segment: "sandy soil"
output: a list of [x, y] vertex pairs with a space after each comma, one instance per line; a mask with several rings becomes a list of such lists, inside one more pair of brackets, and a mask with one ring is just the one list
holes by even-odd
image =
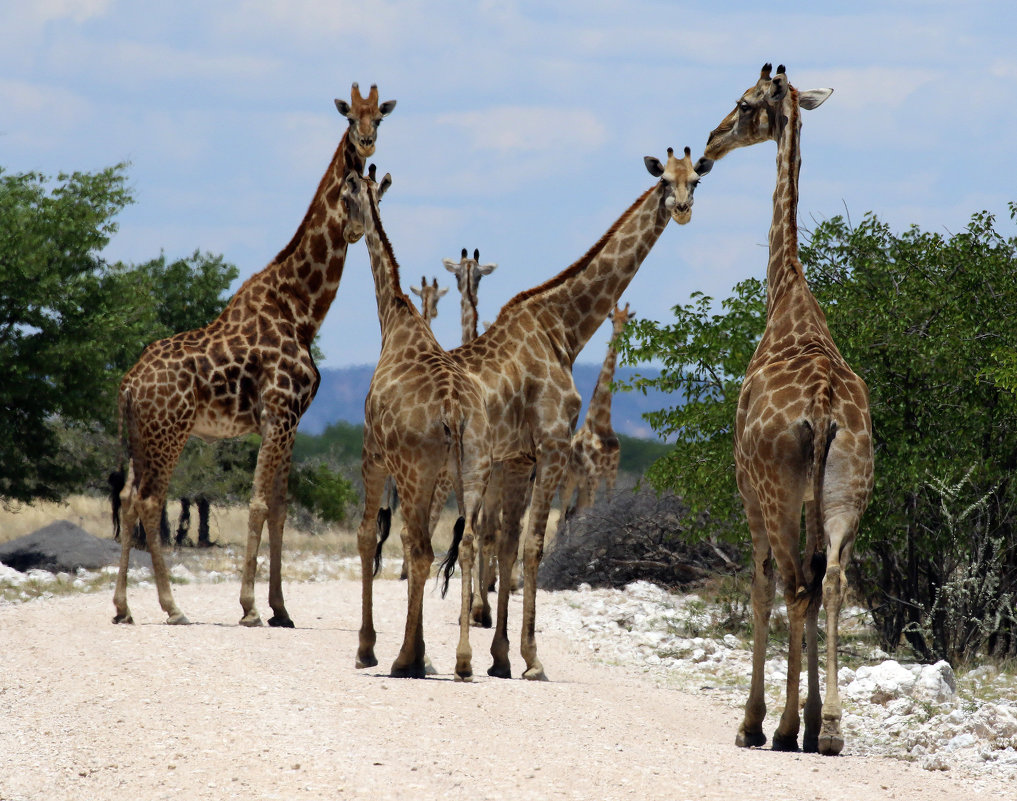
[[[379, 668], [361, 672], [353, 668], [359, 620], [359, 583], [344, 580], [286, 585], [287, 605], [299, 628], [291, 630], [239, 628], [238, 582], [175, 586], [177, 600], [195, 626], [165, 627], [153, 589], [131, 588], [130, 601], [137, 626], [113, 626], [110, 593], [90, 593], [0, 606], [0, 799], [302, 799], [332, 798], [497, 799], [698, 799], [765, 798], [812, 799], [1014, 798], [1012, 784], [950, 772], [932, 773], [902, 761], [852, 756], [834, 758], [734, 748], [739, 711], [706, 697], [658, 686], [636, 671], [595, 664], [558, 634], [546, 633], [537, 640], [550, 683], [488, 679], [490, 631], [473, 630], [475, 683], [453, 683], [457, 587], [444, 599], [428, 591], [424, 618], [428, 651], [440, 675], [424, 681], [394, 680], [384, 674], [400, 645], [406, 585], [387, 579], [376, 584]], [[521, 602], [514, 598], [511, 631], [517, 633]], [[513, 670], [522, 673], [514, 636]], [[267, 608], [261, 583], [258, 604]]]

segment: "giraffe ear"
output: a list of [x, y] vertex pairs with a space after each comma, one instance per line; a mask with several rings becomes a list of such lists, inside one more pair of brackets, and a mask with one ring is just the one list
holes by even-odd
[[398, 101], [394, 100], [382, 102], [379, 107], [379, 111], [383, 117], [388, 116], [394, 109]]
[[497, 263], [489, 263], [482, 265], [478, 265], [478, 270], [479, 274], [484, 275], [488, 275], [492, 272], [498, 267]]
[[390, 173], [386, 173], [381, 182], [378, 189], [378, 199], [380, 200], [391, 186], [392, 184], [392, 179]]
[[347, 187], [351, 193], [356, 194], [359, 192], [359, 187], [361, 178], [354, 170], [346, 174], [346, 183]]
[[442, 263], [449, 272], [458, 273], [459, 262], [456, 262], [448, 258], [442, 258]]
[[422, 296], [421, 288], [415, 287], [417, 286], [411, 286], [409, 287], [411, 292], [419, 296]]
[[802, 109], [811, 110], [818, 107], [833, 93], [833, 89], [827, 88], [809, 90], [799, 92], [799, 104]]
[[339, 113], [346, 117], [350, 113], [351, 109], [349, 103], [343, 100], [336, 98], [334, 102]]
[[437, 297], [439, 298], [444, 296], [444, 295], [448, 293], [449, 289], [448, 287], [444, 287], [446, 288], [442, 288], [438, 289], [437, 293]]
[[712, 169], [714, 162], [713, 160], [709, 159], [704, 156], [697, 161], [694, 167], [694, 171], [701, 177], [709, 173]]
[[664, 168], [660, 161], [656, 157], [646, 156], [644, 159], [644, 163], [649, 173], [654, 177], [661, 177], [664, 173]]

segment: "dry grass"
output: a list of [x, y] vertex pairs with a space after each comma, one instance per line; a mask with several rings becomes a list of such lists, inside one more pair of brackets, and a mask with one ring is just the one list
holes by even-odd
[[[356, 531], [362, 512], [357, 511], [352, 520], [341, 526], [327, 526], [314, 533], [287, 523], [283, 549], [283, 574], [286, 581], [303, 581], [342, 576], [359, 576], [359, 564], [357, 560]], [[112, 539], [111, 507], [105, 497], [71, 496], [63, 503], [44, 502], [12, 508], [0, 508], [0, 543], [12, 540], [59, 520], [68, 520], [96, 537]], [[220, 547], [206, 549], [184, 548], [172, 549], [171, 563], [182, 564], [195, 574], [218, 574], [224, 577], [240, 577], [245, 547], [248, 511], [246, 506], [218, 507], [212, 506], [210, 518], [210, 539]], [[403, 524], [398, 509], [393, 517], [391, 536], [384, 549], [383, 577], [396, 577], [401, 566], [401, 533]], [[451, 509], [444, 509], [436, 529], [433, 545], [436, 553], [443, 554], [450, 544], [455, 515]], [[168, 508], [171, 530], [175, 531], [179, 514], [179, 503], [171, 502]], [[258, 563], [267, 561], [267, 535], [263, 534]], [[557, 521], [557, 510], [552, 510], [548, 528], [551, 538]], [[196, 538], [197, 518], [193, 507], [191, 513], [191, 536]]]

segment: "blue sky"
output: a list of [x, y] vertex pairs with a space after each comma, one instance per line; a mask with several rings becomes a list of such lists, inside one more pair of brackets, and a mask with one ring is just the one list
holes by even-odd
[[[34, 0], [0, 5], [0, 164], [9, 171], [92, 171], [127, 159], [136, 203], [125, 211], [106, 258], [140, 262], [164, 253], [174, 259], [199, 249], [223, 254], [246, 277], [265, 265], [291, 238], [344, 129], [332, 98], [348, 98], [351, 82], [379, 85], [382, 98], [399, 102], [381, 128], [375, 162], [395, 179], [383, 205], [383, 220], [401, 265], [404, 290], [424, 274], [453, 289], [441, 302], [434, 330], [447, 348], [460, 338], [458, 295], [440, 260], [467, 247], [500, 267], [480, 285], [481, 320], [493, 320], [505, 300], [559, 272], [583, 253], [653, 180], [643, 167], [643, 155], [663, 157], [668, 146], [702, 152], [707, 135], [767, 61], [784, 63], [797, 88], [833, 87], [835, 93], [820, 109], [804, 114], [800, 217], [803, 226], [848, 211], [855, 220], [870, 210], [899, 230], [911, 224], [941, 232], [961, 231], [974, 211], [990, 209], [1012, 235], [1006, 202], [1017, 199], [1017, 91], [1017, 4], [1010, 2], [854, 2], [850, 4], [714, 2], [413, 2], [322, 0], [178, 0], [172, 3], [118, 0]], [[669, 225], [623, 298], [643, 317], [663, 320], [696, 289], [723, 298], [739, 279], [764, 275], [774, 173], [774, 145], [733, 152], [700, 184], [690, 225]], [[341, 288], [320, 335], [326, 366], [372, 363], [381, 342], [366, 247], [352, 246]], [[611, 330], [605, 325], [579, 358], [599, 363]]]

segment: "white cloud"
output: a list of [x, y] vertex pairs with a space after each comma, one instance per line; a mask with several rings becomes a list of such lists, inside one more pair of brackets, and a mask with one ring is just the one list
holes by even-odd
[[499, 156], [511, 156], [528, 153], [543, 153], [568, 149], [574, 153], [582, 154], [596, 150], [607, 141], [606, 128], [594, 113], [585, 109], [567, 109], [545, 106], [505, 106], [451, 114], [437, 115], [435, 123], [461, 129], [475, 152], [492, 151]]

